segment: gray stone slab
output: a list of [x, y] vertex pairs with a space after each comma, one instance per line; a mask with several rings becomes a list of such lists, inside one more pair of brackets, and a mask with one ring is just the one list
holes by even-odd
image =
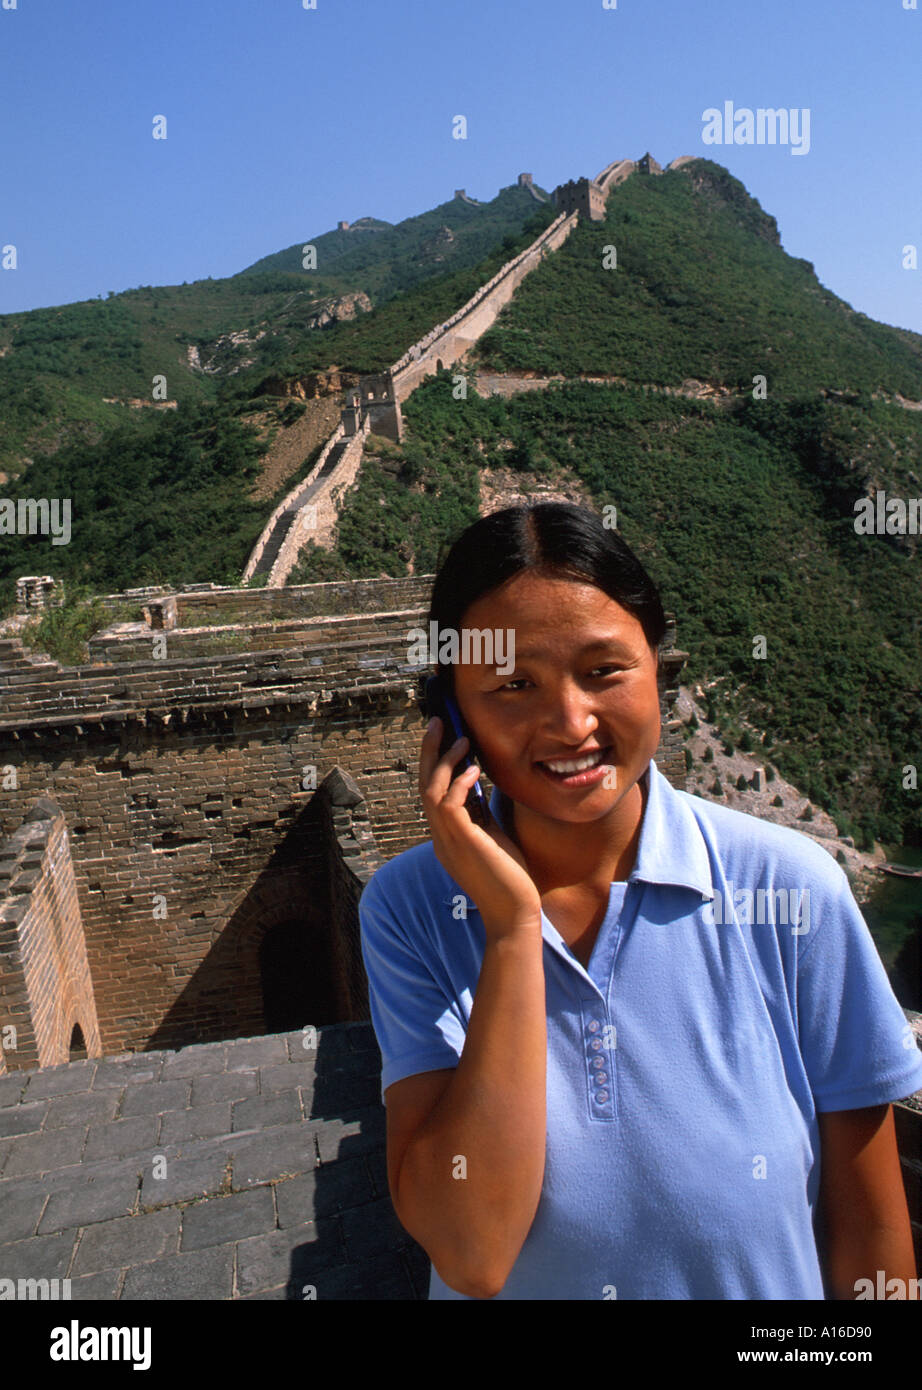
[[292, 1091], [299, 1086], [312, 1091], [315, 1081], [316, 1072], [313, 1061], [297, 1061], [260, 1067], [259, 1073], [260, 1090], [262, 1094], [281, 1091]]
[[234, 1249], [233, 1245], [213, 1247], [143, 1264], [128, 1270], [121, 1296], [122, 1300], [227, 1300], [231, 1298], [233, 1283]]
[[77, 1234], [76, 1230], [70, 1229], [54, 1235], [34, 1237], [0, 1246], [0, 1278], [62, 1278], [66, 1277]]
[[312, 1119], [319, 1106], [324, 1117], [350, 1118], [352, 1112], [368, 1110], [380, 1106], [380, 1073], [367, 1077], [357, 1077], [342, 1072], [334, 1075], [318, 1076], [307, 1104]]
[[0, 1110], [0, 1136], [6, 1137], [37, 1132], [41, 1129], [47, 1115], [50, 1102], [46, 1100], [24, 1103], [16, 1106], [6, 1107]]
[[222, 1042], [187, 1047], [167, 1056], [163, 1064], [162, 1079], [190, 1078], [223, 1073], [225, 1067], [227, 1044]]
[[391, 1254], [409, 1244], [412, 1238], [399, 1221], [389, 1199], [381, 1198], [362, 1206], [347, 1211], [342, 1214], [342, 1229], [348, 1260], [357, 1263], [361, 1263], [378, 1255]]
[[118, 1093], [113, 1091], [90, 1091], [54, 1098], [48, 1102], [48, 1112], [44, 1127], [46, 1131], [78, 1124], [82, 1122], [86, 1124], [100, 1124], [113, 1118], [118, 1101]]
[[361, 1112], [356, 1118], [348, 1120], [329, 1119], [318, 1126], [318, 1139], [321, 1163], [333, 1161], [341, 1157], [352, 1157], [359, 1153], [374, 1152], [386, 1144], [386, 1118], [383, 1106]]
[[378, 1051], [378, 1045], [373, 1025], [369, 1019], [360, 1021], [347, 1022], [342, 1029], [349, 1049], [353, 1051]]
[[226, 1067], [228, 1071], [244, 1070], [271, 1064], [287, 1062], [290, 1058], [285, 1035], [269, 1035], [261, 1038], [231, 1042], [227, 1044], [227, 1056]]
[[360, 1263], [345, 1263], [317, 1272], [314, 1281], [318, 1301], [416, 1300], [420, 1297], [415, 1288], [400, 1253], [378, 1256], [371, 1260]]
[[228, 1144], [232, 1161], [233, 1189], [244, 1189], [253, 1185], [273, 1181], [286, 1176], [297, 1176], [316, 1167], [316, 1154], [314, 1136], [316, 1127], [303, 1121], [297, 1125], [267, 1129], [263, 1133]]
[[71, 1285], [71, 1301], [99, 1301], [110, 1302], [118, 1299], [123, 1275], [122, 1270], [110, 1270], [95, 1274], [72, 1278]]
[[313, 1222], [240, 1241], [237, 1245], [237, 1289], [241, 1296], [278, 1287], [283, 1280], [297, 1298], [301, 1297], [304, 1283], [315, 1283], [323, 1271], [343, 1262], [345, 1254], [337, 1216], [317, 1223]]
[[380, 1066], [373, 1065], [367, 1052], [355, 1053], [351, 1052], [328, 1054], [321, 1051], [318, 1055], [316, 1066], [317, 1077], [329, 1084], [339, 1083], [345, 1090], [351, 1084], [380, 1078]]
[[127, 1058], [107, 1059], [99, 1062], [96, 1076], [93, 1085], [93, 1090], [117, 1089], [155, 1081], [159, 1079], [163, 1063], [164, 1054], [153, 1053], [149, 1054], [130, 1054]]
[[162, 1083], [138, 1085], [127, 1089], [123, 1097], [118, 1118], [125, 1118], [145, 1114], [162, 1114], [174, 1110], [183, 1110], [188, 1107], [191, 1088], [191, 1080], [181, 1079]]
[[415, 1298], [422, 1300], [428, 1300], [431, 1277], [431, 1263], [424, 1249], [412, 1241], [410, 1248], [402, 1252], [402, 1261], [408, 1271]]
[[310, 1037], [303, 1029], [285, 1036], [289, 1057], [293, 1063], [315, 1058], [321, 1030], [315, 1029], [313, 1037], [315, 1041], [314, 1045], [305, 1046], [305, 1042], [310, 1043]]
[[288, 1288], [287, 1284], [282, 1284], [270, 1290], [263, 1290], [245, 1295], [237, 1295], [234, 1301], [285, 1301], [288, 1297]]
[[379, 1150], [374, 1150], [364, 1155], [363, 1160], [369, 1172], [374, 1190], [376, 1195], [390, 1197], [390, 1192], [387, 1172], [386, 1147]]
[[152, 1161], [145, 1166], [142, 1181], [140, 1205], [144, 1209], [151, 1209], [183, 1201], [193, 1200], [202, 1196], [216, 1195], [224, 1188], [227, 1160], [223, 1151], [204, 1156], [194, 1155], [186, 1157], [167, 1157], [166, 1176], [162, 1178], [154, 1178]]
[[181, 1251], [194, 1250], [238, 1240], [274, 1230], [276, 1225], [272, 1189], [267, 1186], [247, 1192], [212, 1198], [188, 1207], [183, 1210]]
[[155, 1212], [124, 1217], [91, 1225], [85, 1230], [77, 1251], [72, 1270], [73, 1275], [86, 1275], [128, 1267], [179, 1253], [181, 1214], [179, 1208], [167, 1208]]
[[29, 1082], [25, 1099], [30, 1102], [80, 1091], [88, 1091], [92, 1086], [97, 1066], [95, 1061], [67, 1063], [62, 1066], [39, 1068], [29, 1073]]
[[97, 1160], [144, 1155], [155, 1148], [161, 1123], [160, 1117], [156, 1115], [144, 1115], [89, 1127], [83, 1158], [85, 1162]]
[[22, 1094], [29, 1081], [30, 1073], [17, 1070], [6, 1075], [0, 1076], [0, 1108], [19, 1104]]
[[302, 1117], [301, 1108], [297, 1090], [263, 1096], [257, 1096], [235, 1102], [233, 1106], [233, 1130], [238, 1131], [253, 1128], [264, 1128], [301, 1123]]
[[159, 1142], [164, 1145], [177, 1143], [186, 1139], [206, 1138], [230, 1133], [232, 1128], [232, 1101], [226, 1101], [209, 1105], [194, 1106], [185, 1110], [171, 1111], [163, 1115], [162, 1119]]
[[136, 1207], [139, 1183], [137, 1161], [123, 1160], [85, 1165], [52, 1176], [48, 1203], [38, 1228], [41, 1234], [57, 1231], [70, 1226], [83, 1226], [129, 1214]]
[[84, 1147], [86, 1130], [83, 1126], [21, 1136], [12, 1140], [10, 1148], [3, 1170], [4, 1180], [20, 1175], [36, 1174], [79, 1163]]
[[18, 1179], [10, 1182], [0, 1182], [0, 1244], [27, 1238], [35, 1233], [37, 1224], [48, 1195], [44, 1182], [23, 1181]]
[[194, 1077], [192, 1085], [191, 1103], [193, 1107], [215, 1103], [226, 1100], [239, 1100], [258, 1093], [260, 1073], [255, 1069], [226, 1072], [220, 1075]]
[[359, 1157], [321, 1166], [305, 1175], [280, 1182], [275, 1186], [279, 1228], [285, 1228], [298, 1225], [372, 1202], [379, 1195], [374, 1192], [363, 1158]]

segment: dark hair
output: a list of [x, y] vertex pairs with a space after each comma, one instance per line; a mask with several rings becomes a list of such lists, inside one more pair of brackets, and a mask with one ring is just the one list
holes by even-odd
[[[428, 619], [441, 629], [461, 630], [463, 615], [471, 604], [526, 569], [550, 578], [569, 578], [594, 585], [639, 619], [649, 647], [655, 652], [666, 633], [666, 622], [658, 589], [631, 549], [616, 531], [605, 526], [598, 514], [569, 502], [542, 502], [505, 508], [473, 522], [454, 542], [439, 569], [432, 590]], [[450, 692], [454, 691], [453, 666], [438, 666]]]

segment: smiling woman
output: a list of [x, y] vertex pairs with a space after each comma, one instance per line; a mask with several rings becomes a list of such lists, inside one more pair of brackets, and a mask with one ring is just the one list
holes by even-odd
[[[468, 743], [462, 738], [440, 758], [441, 723], [432, 721], [421, 743], [420, 793], [433, 838], [378, 868], [362, 894], [360, 914], [372, 1018], [382, 1054], [390, 1190], [398, 1218], [432, 1258], [430, 1299], [850, 1299], [879, 1268], [908, 1286], [916, 1271], [889, 1102], [922, 1087], [922, 1064], [844, 873], [825, 850], [803, 835], [674, 789], [655, 765], [661, 727], [656, 668], [666, 622], [655, 586], [631, 550], [591, 512], [568, 504], [544, 503], [497, 512], [476, 522], [456, 541], [435, 581], [429, 617], [439, 630], [507, 630], [515, 633], [513, 670], [479, 661], [439, 663], [438, 674], [458, 705], [477, 763], [454, 777]], [[810, 923], [736, 912], [733, 884], [771, 904], [809, 893]], [[482, 767], [494, 783], [487, 828], [474, 824], [464, 802]]]

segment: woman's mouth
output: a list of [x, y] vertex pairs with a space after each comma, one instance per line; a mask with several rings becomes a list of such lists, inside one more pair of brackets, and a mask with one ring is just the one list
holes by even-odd
[[558, 785], [577, 787], [591, 785], [602, 780], [611, 769], [611, 764], [605, 761], [611, 751], [611, 745], [597, 750], [592, 750], [580, 758], [568, 759], [554, 759], [534, 764], [541, 773]]

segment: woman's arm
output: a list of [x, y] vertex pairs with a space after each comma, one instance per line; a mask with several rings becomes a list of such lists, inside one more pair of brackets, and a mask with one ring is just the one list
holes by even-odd
[[821, 1142], [821, 1201], [826, 1227], [825, 1271], [832, 1298], [844, 1300], [855, 1299], [857, 1280], [869, 1279], [876, 1290], [878, 1271], [884, 1271], [884, 1280], [902, 1279], [905, 1298], [916, 1273], [910, 1222], [897, 1147], [891, 1104], [818, 1114]]

